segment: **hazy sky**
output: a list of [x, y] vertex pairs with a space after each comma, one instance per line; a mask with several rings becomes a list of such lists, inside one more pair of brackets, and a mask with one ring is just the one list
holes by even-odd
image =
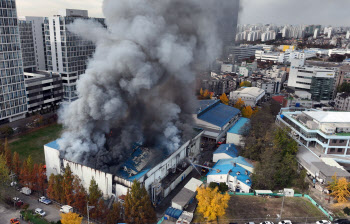
[[[241, 9], [239, 16], [239, 23], [266, 23], [289, 24], [311, 24], [334, 25], [341, 25], [350, 26], [350, 15], [349, 11], [350, 7], [350, 0], [241, 0]], [[81, 9], [85, 9], [89, 10], [89, 15], [93, 17], [103, 17], [102, 10], [102, 0], [17, 0], [18, 16], [51, 16], [57, 13], [60, 9], [68, 8]]]

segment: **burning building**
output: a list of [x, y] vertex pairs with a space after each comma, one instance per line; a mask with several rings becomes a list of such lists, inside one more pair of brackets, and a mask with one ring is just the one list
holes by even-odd
[[190, 163], [196, 159], [200, 152], [200, 140], [203, 132], [198, 130], [193, 138], [186, 142], [173, 152], [169, 153], [165, 150], [143, 147], [136, 143], [133, 146], [130, 155], [124, 160], [120, 162], [119, 169], [113, 173], [105, 172], [60, 157], [60, 147], [56, 140], [43, 146], [44, 147], [47, 175], [55, 174], [56, 175], [64, 172], [65, 167], [69, 164], [72, 172], [80, 178], [85, 189], [88, 189], [92, 178], [95, 179], [105, 198], [121, 196], [127, 194], [127, 189], [131, 187], [133, 180], [137, 180], [143, 184], [149, 192], [153, 202], [156, 203], [165, 197], [192, 171], [193, 167]]
[[106, 196], [124, 194], [135, 178], [143, 183], [151, 194], [153, 202], [167, 195], [192, 169], [185, 160], [199, 154], [199, 144], [201, 132], [193, 135], [194, 120], [192, 115], [197, 105], [194, 92], [194, 82], [196, 74], [206, 68], [217, 58], [223, 55], [223, 46], [230, 41], [230, 36], [234, 37], [239, 0], [202, 0], [104, 0], [103, 5], [106, 27], [94, 21], [77, 19], [67, 26], [68, 31], [86, 40], [93, 42], [95, 46], [95, 52], [88, 62], [86, 72], [79, 76], [76, 87], [77, 99], [63, 106], [59, 112], [59, 122], [65, 127], [61, 136], [57, 141], [44, 145], [48, 175], [61, 172], [69, 163], [74, 174], [80, 176], [86, 188], [93, 176]]

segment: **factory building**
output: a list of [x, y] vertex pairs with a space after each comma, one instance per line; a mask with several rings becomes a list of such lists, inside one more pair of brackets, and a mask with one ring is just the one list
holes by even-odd
[[203, 138], [213, 141], [218, 142], [225, 137], [227, 131], [239, 120], [240, 116], [240, 110], [230, 106], [220, 103], [220, 100], [200, 100], [199, 103], [198, 113], [193, 115], [196, 125], [196, 127], [204, 130]]
[[[170, 153], [163, 150], [148, 148], [135, 144], [132, 148], [130, 156], [123, 162], [119, 170], [114, 173], [104, 172], [87, 166], [64, 159], [60, 158], [60, 148], [56, 140], [44, 146], [45, 158], [48, 178], [52, 174], [62, 174], [68, 163], [72, 172], [80, 178], [85, 189], [89, 188], [90, 180], [95, 179], [105, 198], [118, 197], [126, 194], [128, 189], [131, 187], [133, 180], [137, 180], [145, 186], [149, 193], [154, 204], [156, 204], [168, 195], [193, 169], [191, 162], [196, 162], [196, 158], [199, 154], [200, 150], [200, 141], [203, 131], [198, 130], [193, 138], [189, 140], [182, 145], [175, 151]], [[160, 162], [154, 162], [158, 160]]]

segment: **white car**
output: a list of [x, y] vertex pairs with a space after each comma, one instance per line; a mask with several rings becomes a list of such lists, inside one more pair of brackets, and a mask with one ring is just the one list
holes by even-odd
[[13, 200], [14, 201], [16, 202], [20, 200], [18, 197], [14, 197]]
[[267, 221], [263, 221], [265, 222], [261, 222], [260, 224], [275, 224], [273, 222]]
[[317, 221], [316, 224], [331, 224], [331, 222], [327, 220], [319, 220], [321, 221]]
[[278, 223], [279, 224], [291, 224], [293, 223], [289, 220], [283, 220]]
[[36, 208], [35, 211], [36, 214], [38, 214], [43, 217], [44, 216], [47, 214], [41, 209], [40, 208]]
[[12, 187], [17, 185], [17, 182], [13, 181], [15, 182], [11, 182], [10, 185]]

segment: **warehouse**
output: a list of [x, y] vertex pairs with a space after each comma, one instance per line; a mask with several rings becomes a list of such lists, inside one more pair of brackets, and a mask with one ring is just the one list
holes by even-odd
[[[194, 167], [190, 165], [190, 161], [195, 162], [200, 150], [200, 140], [203, 132], [197, 129], [195, 136], [186, 142], [173, 153], [163, 152], [162, 157], [159, 153], [160, 150], [148, 148], [135, 144], [133, 147], [130, 157], [126, 159], [117, 172], [113, 173], [108, 173], [60, 158], [60, 148], [56, 141], [49, 143], [44, 146], [46, 165], [48, 178], [52, 173], [55, 174], [63, 173], [68, 163], [72, 172], [80, 178], [85, 189], [88, 189], [91, 179], [95, 179], [105, 198], [116, 197], [126, 194], [128, 188], [130, 188], [134, 179], [138, 180], [145, 186], [155, 204], [161, 201], [165, 197], [191, 172]], [[154, 154], [159, 160], [158, 164], [154, 162]]]

